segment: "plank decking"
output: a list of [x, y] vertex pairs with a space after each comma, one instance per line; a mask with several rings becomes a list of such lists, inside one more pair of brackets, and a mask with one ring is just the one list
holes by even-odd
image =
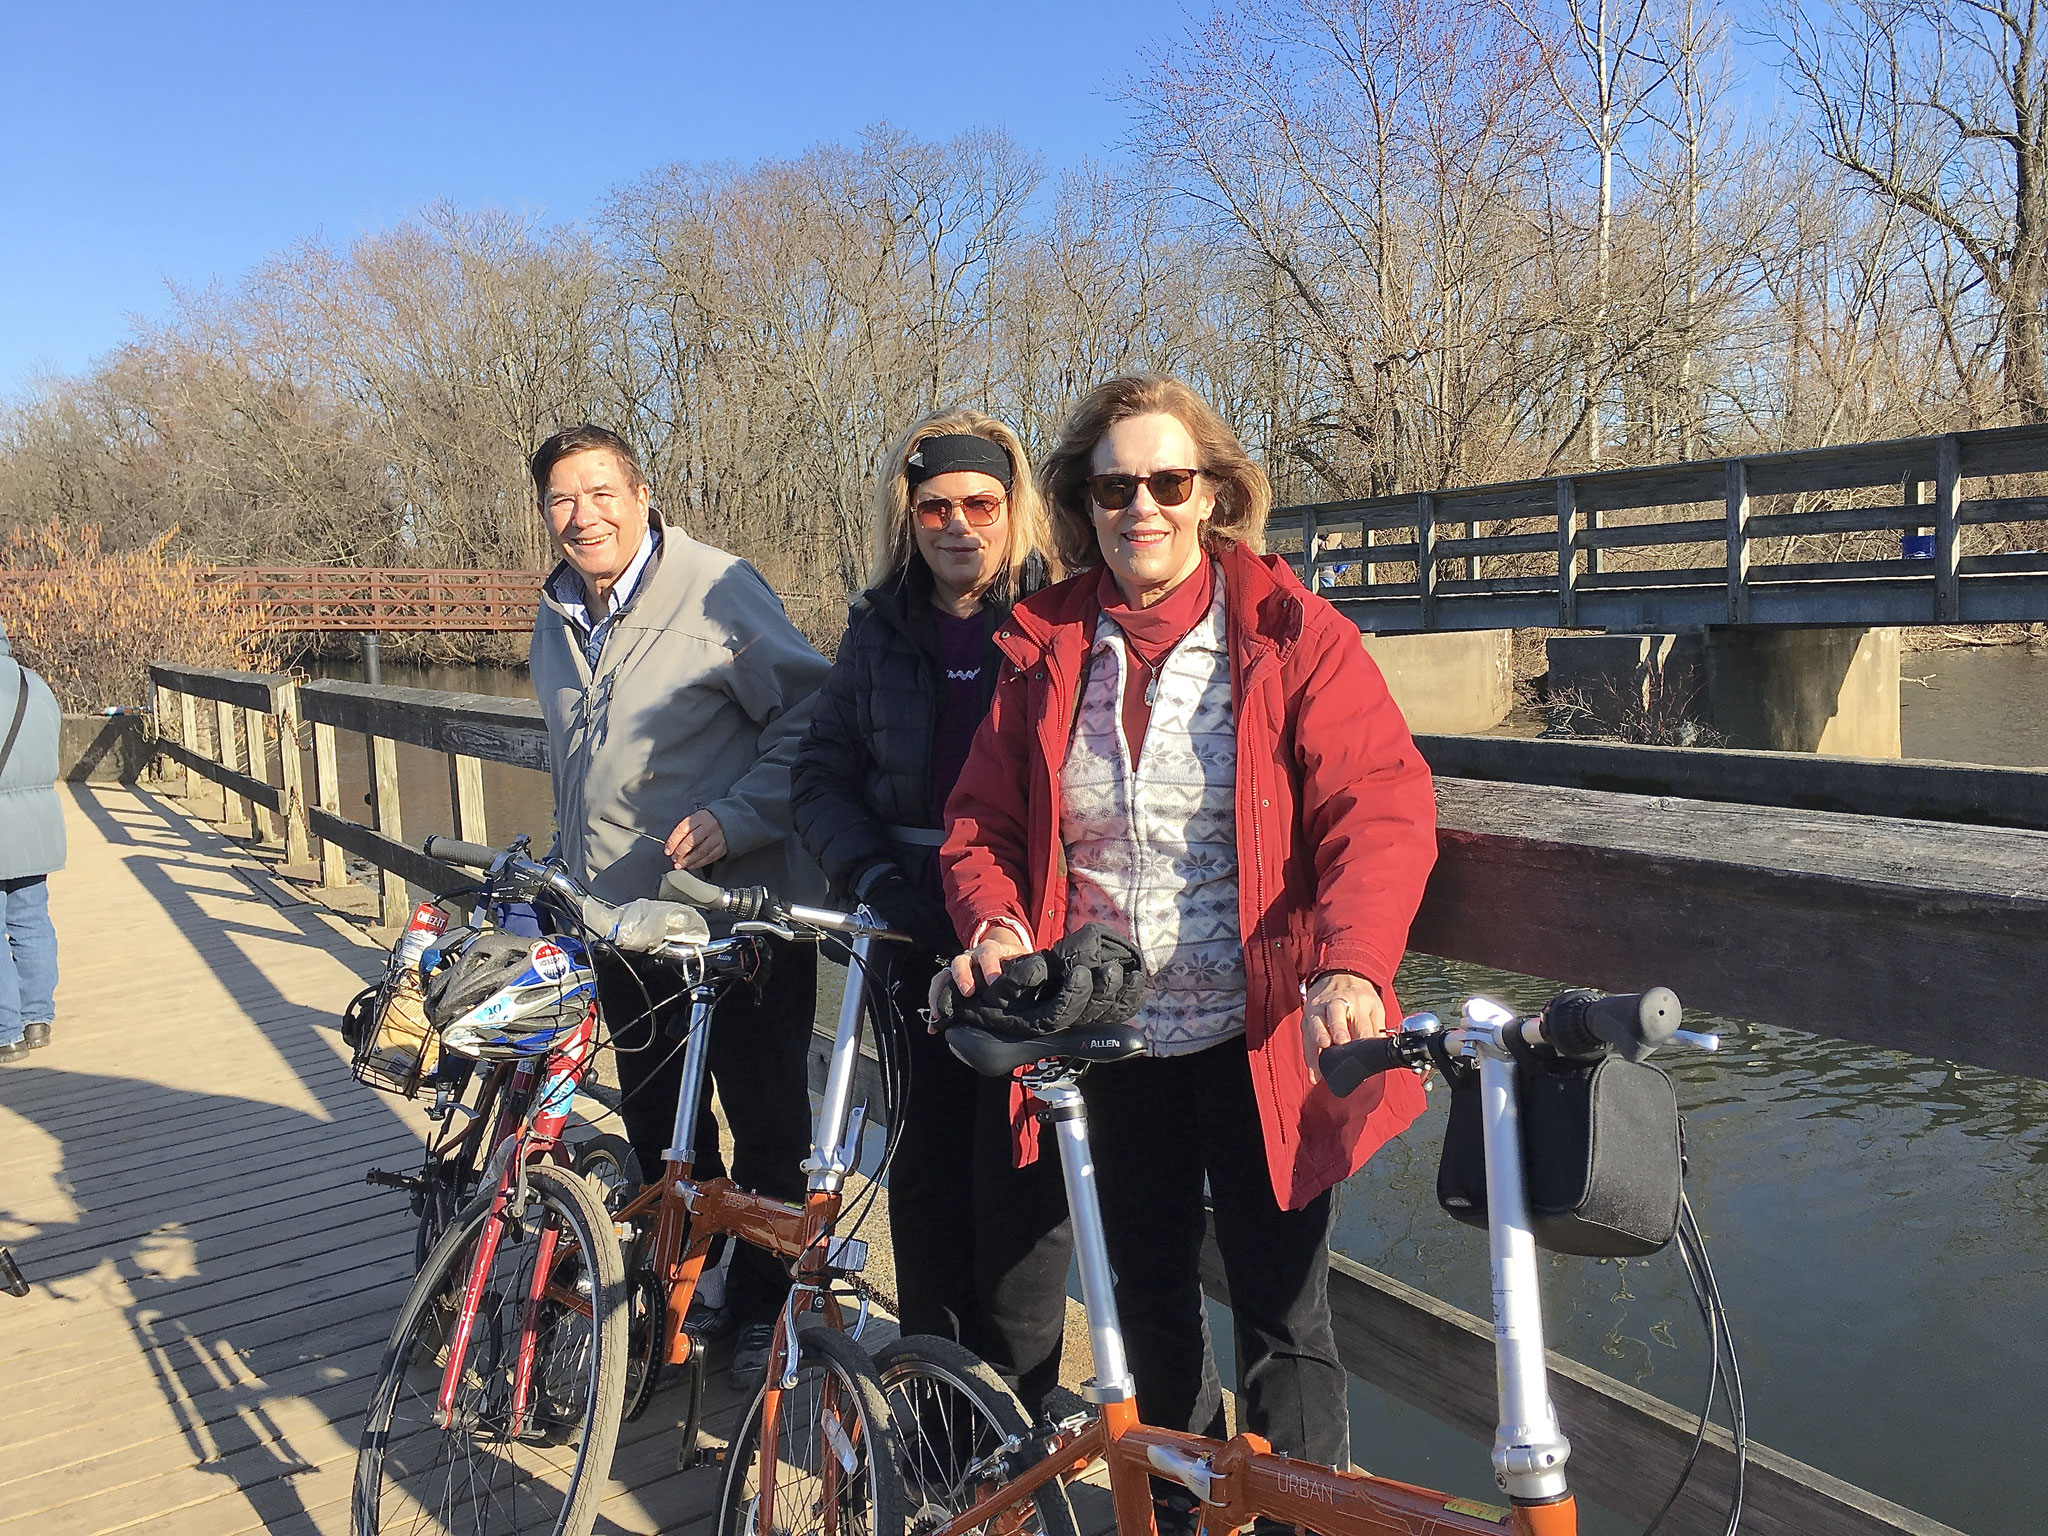
[[[0, 1072], [0, 1233], [34, 1286], [30, 1297], [0, 1302], [0, 1536], [140, 1531], [165, 1536], [235, 1536], [242, 1532], [343, 1533], [360, 1415], [412, 1270], [413, 1222], [401, 1195], [362, 1183], [368, 1166], [410, 1167], [426, 1123], [417, 1108], [354, 1083], [338, 1033], [338, 1011], [381, 963], [382, 953], [338, 918], [255, 875], [246, 851], [153, 793], [75, 785], [66, 803], [70, 866], [50, 882], [62, 970], [53, 1045]], [[686, 1530], [709, 1521], [718, 1474], [675, 1471], [681, 1393], [665, 1393], [623, 1434], [597, 1531], [616, 1535]], [[735, 1417], [739, 1403], [714, 1372], [713, 1431]]]

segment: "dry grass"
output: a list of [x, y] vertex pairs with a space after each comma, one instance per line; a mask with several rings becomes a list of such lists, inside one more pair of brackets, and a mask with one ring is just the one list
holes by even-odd
[[108, 706], [143, 704], [151, 697], [147, 669], [154, 659], [192, 666], [258, 670], [267, 662], [257, 611], [238, 600], [232, 587], [207, 581], [203, 565], [188, 556], [167, 553], [175, 528], [139, 549], [105, 552], [97, 524], [66, 529], [54, 518], [45, 528], [13, 534], [0, 555], [0, 576], [8, 631], [17, 659], [45, 677], [66, 711], [91, 712]]

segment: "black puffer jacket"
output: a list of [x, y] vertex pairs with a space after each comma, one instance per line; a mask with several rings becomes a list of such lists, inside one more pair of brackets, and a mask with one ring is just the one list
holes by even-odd
[[[817, 696], [811, 725], [793, 766], [791, 805], [796, 830], [840, 895], [847, 895], [856, 879], [880, 861], [894, 860], [911, 881], [922, 884], [934, 849], [899, 845], [887, 836], [890, 825], [933, 829], [930, 764], [938, 695], [936, 642], [929, 567], [915, 554], [897, 578], [867, 591], [852, 605], [836, 661]], [[1007, 615], [1010, 603], [990, 601], [983, 608], [985, 659], [980, 681], [982, 710], [988, 707], [1003, 657], [988, 638]], [[1034, 555], [1025, 567], [1022, 597], [1045, 584], [1046, 566]]]

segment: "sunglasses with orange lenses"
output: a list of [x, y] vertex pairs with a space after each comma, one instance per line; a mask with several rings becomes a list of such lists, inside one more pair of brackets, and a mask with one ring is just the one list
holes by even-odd
[[1005, 498], [997, 494], [977, 493], [956, 500], [938, 497], [920, 499], [914, 503], [912, 509], [920, 526], [928, 530], [941, 530], [949, 526], [956, 507], [971, 528], [985, 528], [991, 526], [1002, 512]]
[[1163, 469], [1144, 476], [1111, 473], [1088, 476], [1086, 483], [1094, 503], [1105, 511], [1120, 511], [1133, 504], [1140, 484], [1148, 489], [1154, 502], [1161, 507], [1179, 506], [1191, 496], [1196, 477], [1207, 472], [1199, 469]]

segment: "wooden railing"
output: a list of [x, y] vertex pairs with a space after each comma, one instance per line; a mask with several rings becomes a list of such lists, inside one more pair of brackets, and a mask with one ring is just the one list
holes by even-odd
[[[1368, 632], [1548, 627], [1652, 631], [1715, 624], [1902, 625], [1968, 622], [2031, 622], [2048, 619], [2048, 553], [1966, 554], [1964, 529], [1977, 524], [2048, 522], [2048, 498], [1967, 497], [1968, 480], [2048, 473], [2048, 427], [2029, 426], [1578, 475], [1278, 509], [1268, 525], [1276, 547], [1288, 546], [1299, 569]], [[1773, 546], [1810, 535], [1930, 535], [1929, 558], [1878, 556], [1772, 560]], [[1712, 563], [1656, 565], [1654, 551], [1713, 546]], [[1899, 499], [1872, 505], [1849, 504], [1872, 488], [1893, 488]], [[1711, 515], [1630, 516], [1706, 506]]]
[[[1616, 990], [1669, 983], [1691, 1006], [1914, 1054], [2048, 1079], [2048, 1038], [2034, 1026], [2048, 916], [2048, 773], [1765, 754], [1423, 737], [1423, 751], [1439, 770], [1439, 861], [1409, 943], [1417, 951]], [[321, 880], [339, 885], [343, 849], [379, 867], [381, 921], [395, 928], [409, 913], [408, 883], [438, 893], [470, 882], [405, 842], [393, 744], [401, 741], [445, 754], [457, 835], [485, 842], [482, 761], [545, 770], [545, 736], [536, 705], [522, 700], [155, 666], [162, 751], [241, 801], [278, 813], [286, 830], [253, 829], [291, 850], [294, 808], [320, 846]], [[1352, 1373], [1482, 1440], [1494, 1422], [1491, 1324], [1333, 1253], [1331, 1291], [1341, 1356]], [[1668, 1405], [1553, 1352], [1548, 1362], [1563, 1421], [1574, 1439], [1573, 1480], [1588, 1497], [1639, 1520], [1652, 1514], [1690, 1444], [1691, 1420]], [[1746, 1531], [1952, 1535], [1947, 1527], [1754, 1444]], [[263, 756], [244, 771], [232, 748], [238, 710], [251, 739], [295, 743], [301, 720], [312, 727], [316, 804], [304, 806], [288, 769], [271, 785]], [[371, 766], [373, 826], [339, 814], [337, 732], [361, 736]], [[1688, 1496], [1665, 1529], [1704, 1536], [1721, 1528], [1711, 1499]], [[1704, 1487], [1724, 1490], [1733, 1471], [1730, 1441], [1715, 1430], [1704, 1454]], [[204, 750], [195, 698], [214, 701], [223, 753]], [[1212, 1293], [1228, 1294], [1212, 1252], [1205, 1274]], [[1929, 1007], [1930, 978], [1940, 978], [1940, 1007]]]

